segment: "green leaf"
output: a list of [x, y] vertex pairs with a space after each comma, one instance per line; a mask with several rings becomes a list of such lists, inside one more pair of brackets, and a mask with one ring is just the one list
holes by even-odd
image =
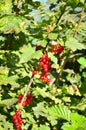
[[82, 57], [81, 57], [77, 60], [79, 63], [80, 64], [86, 68], [86, 58]]
[[52, 39], [57, 39], [58, 34], [56, 33], [49, 33], [48, 38], [54, 40]]
[[0, 67], [0, 75], [3, 75], [7, 76], [9, 71], [10, 70], [6, 67]]
[[52, 114], [52, 115], [58, 117], [56, 118], [60, 118], [70, 121], [71, 116], [71, 112], [70, 111], [66, 106], [62, 105], [55, 105], [49, 108], [48, 109], [49, 113]]
[[5, 129], [1, 126], [0, 125], [0, 130], [4, 130]]
[[7, 129], [14, 130], [13, 128], [13, 124], [5, 120], [4, 122], [3, 120], [3, 124], [2, 122], [4, 129], [5, 130], [9, 130]]
[[86, 72], [83, 72], [82, 75], [85, 79], [86, 77]]
[[79, 1], [80, 0], [69, 0], [69, 1], [72, 6], [72, 7], [76, 7], [78, 5]]
[[6, 119], [6, 116], [5, 116], [1, 114], [0, 115], [0, 121], [2, 121]]
[[67, 78], [67, 79], [71, 84], [78, 83], [80, 79], [79, 80], [77, 76], [76, 78], [74, 77], [70, 74], [68, 74], [66, 78]]
[[79, 113], [72, 113], [71, 116], [71, 123], [64, 123], [63, 127], [62, 125], [62, 130], [86, 130], [86, 117], [83, 116], [78, 114]]
[[38, 118], [40, 116], [46, 116], [47, 110], [45, 107], [45, 102], [41, 102], [37, 104], [37, 106], [32, 108], [34, 112], [34, 115]]
[[51, 94], [48, 92], [46, 92], [46, 88], [41, 88], [37, 87], [35, 91], [36, 94], [39, 95], [40, 95], [45, 98], [46, 97], [51, 97]]
[[85, 0], [79, 0], [80, 3], [84, 4]]
[[71, 37], [66, 41], [65, 46], [67, 47], [73, 51], [85, 49], [86, 47], [83, 43], [79, 43], [78, 40], [72, 37]]
[[80, 90], [81, 95], [82, 94], [86, 94], [86, 80], [85, 78], [81, 85]]
[[55, 1], [51, 0], [46, 1], [48, 2], [46, 3], [51, 4], [54, 2], [54, 3], [58, 1], [59, 0], [53, 0]]
[[32, 126], [31, 130], [39, 130], [38, 127], [38, 125], [34, 123]]
[[20, 63], [25, 63], [29, 61], [29, 59], [30, 61], [32, 57], [33, 59], [33, 55], [35, 51], [35, 49], [30, 46], [23, 48], [20, 50], [21, 55], [20, 56]]
[[8, 34], [11, 33], [19, 33], [21, 30], [22, 32], [26, 31], [27, 26], [29, 23], [29, 21], [23, 17], [21, 16], [14, 15], [12, 14], [13, 15], [8, 15], [1, 18], [0, 21], [0, 33]]
[[15, 103], [17, 102], [17, 98], [12, 98], [10, 99], [1, 100], [0, 102], [0, 105], [1, 107], [4, 106], [10, 107], [11, 106]]
[[47, 41], [48, 40], [43, 39], [45, 40], [39, 40], [38, 44], [39, 42], [39, 46], [40, 44], [42, 47], [46, 47]]
[[53, 53], [49, 52], [48, 55], [51, 59], [51, 61], [53, 61], [56, 65], [57, 63], [57, 57], [55, 57]]
[[1, 15], [6, 14], [10, 14], [12, 11], [12, 0], [4, 0], [0, 1], [0, 13]]
[[42, 52], [43, 51], [40, 50], [36, 51], [33, 55], [33, 59], [38, 59], [42, 56]]
[[9, 84], [13, 85], [16, 84], [17, 86], [16, 80], [17, 82], [18, 76], [17, 75], [9, 76], [8, 78], [8, 75], [0, 75], [0, 86], [2, 84], [6, 85]]
[[0, 41], [5, 41], [5, 37], [1, 36], [0, 37]]
[[45, 125], [40, 125], [39, 130], [50, 130], [50, 127]]

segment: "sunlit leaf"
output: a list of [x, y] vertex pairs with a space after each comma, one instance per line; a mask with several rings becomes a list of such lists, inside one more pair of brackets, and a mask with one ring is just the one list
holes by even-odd
[[69, 121], [71, 117], [71, 112], [70, 111], [66, 106], [62, 105], [55, 105], [49, 108], [48, 109], [49, 113], [52, 114], [52, 115], [58, 117], [56, 118], [61, 118]]
[[15, 33], [19, 33], [21, 30], [22, 32], [26, 30], [28, 23], [29, 23], [28, 20], [21, 16], [14, 15], [12, 14], [13, 15], [8, 15], [1, 18], [0, 21], [0, 32], [3, 32], [4, 34]]
[[83, 116], [78, 114], [79, 113], [72, 113], [71, 118], [71, 124], [69, 123], [64, 123], [63, 127], [62, 125], [62, 130], [86, 130], [86, 117]]
[[86, 67], [86, 58], [82, 57], [81, 57], [77, 60], [82, 66]]
[[66, 41], [65, 45], [73, 51], [85, 49], [86, 47], [83, 43], [79, 43], [78, 40], [72, 37], [71, 37]]

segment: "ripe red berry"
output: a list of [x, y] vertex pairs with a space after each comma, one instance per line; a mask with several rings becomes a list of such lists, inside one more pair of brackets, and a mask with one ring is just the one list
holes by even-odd
[[32, 95], [30, 93], [27, 97], [26, 102], [27, 100], [27, 104], [30, 104], [32, 101]]
[[51, 82], [50, 78], [47, 77], [49, 76], [41, 75], [40, 77], [40, 81], [41, 80], [46, 83], [47, 83]]
[[18, 96], [18, 103], [20, 103], [23, 97], [23, 95], [21, 94], [19, 95]]
[[59, 44], [56, 44], [52, 45], [52, 47], [50, 51], [56, 53], [54, 54], [59, 55], [64, 49], [64, 47]]
[[36, 75], [37, 74], [37, 70], [33, 70], [32, 73], [32, 75]]

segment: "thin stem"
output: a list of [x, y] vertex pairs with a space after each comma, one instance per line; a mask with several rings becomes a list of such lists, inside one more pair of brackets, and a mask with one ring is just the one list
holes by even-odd
[[17, 3], [17, 7], [19, 10], [20, 6], [21, 0], [18, 0]]
[[56, 24], [57, 26], [64, 13], [66, 8], [66, 4], [61, 12], [61, 14], [60, 14], [58, 19], [57, 20]]
[[62, 73], [65, 65], [68, 57], [70, 55], [67, 55], [67, 56], [63, 58], [61, 63], [61, 67], [58, 71], [60, 77]]
[[75, 38], [77, 34], [79, 28], [82, 20], [83, 19], [84, 9], [83, 7], [82, 10], [79, 22], [78, 23], [74, 32], [73, 37]]
[[32, 76], [28, 85], [27, 86], [26, 90], [25, 91], [22, 99], [20, 105], [21, 103], [21, 106], [24, 101], [27, 95], [31, 85], [33, 81], [34, 76]]
[[[59, 23], [59, 22], [63, 15], [65, 11], [66, 7], [66, 4], [61, 12], [61, 15], [60, 13], [59, 17], [56, 22], [56, 26], [52, 29], [55, 30], [56, 28], [56, 27]], [[44, 49], [43, 53], [47, 54], [48, 49], [48, 45], [50, 41], [49, 37], [47, 40], [48, 41], [46, 45], [45, 50]]]
[[22, 64], [26, 72], [29, 73], [27, 66], [26, 67], [25, 63]]
[[[63, 59], [60, 66], [62, 67], [58, 70], [59, 75], [58, 78], [61, 76], [65, 65], [70, 54], [70, 49], [68, 52], [68, 55], [65, 57]], [[77, 34], [79, 28], [82, 20], [83, 19], [84, 9], [83, 7], [82, 10], [81, 14], [80, 19], [76, 28], [74, 32], [73, 37], [75, 38]]]
[[48, 50], [48, 45], [50, 41], [49, 37], [48, 39], [47, 37], [47, 43], [43, 51], [43, 54], [47, 54]]
[[10, 34], [11, 35], [7, 34], [6, 36], [7, 40], [5, 42], [5, 46], [2, 48], [5, 50], [12, 50], [14, 37], [14, 33]]
[[17, 2], [16, 9], [14, 13], [17, 14], [18, 14], [20, 10], [20, 6], [21, 0], [17, 0]]

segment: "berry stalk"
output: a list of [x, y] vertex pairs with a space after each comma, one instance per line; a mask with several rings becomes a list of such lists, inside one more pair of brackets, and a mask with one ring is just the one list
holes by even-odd
[[28, 92], [33, 81], [34, 76], [33, 74], [28, 85], [25, 91], [22, 99], [20, 104], [22, 105], [24, 101], [27, 96]]

